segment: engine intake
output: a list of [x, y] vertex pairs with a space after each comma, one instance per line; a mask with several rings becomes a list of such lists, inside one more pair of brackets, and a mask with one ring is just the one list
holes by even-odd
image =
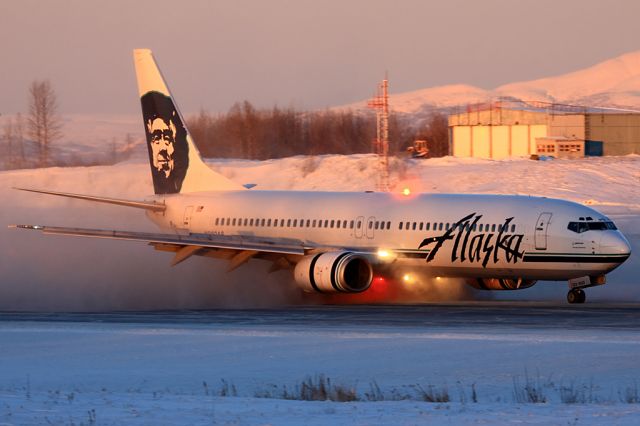
[[491, 278], [479, 278], [467, 280], [467, 284], [474, 288], [484, 290], [514, 290], [525, 289], [533, 286], [538, 281], [534, 280], [513, 279]]
[[297, 284], [305, 291], [326, 293], [335, 292], [356, 293], [365, 291], [370, 287], [373, 277], [373, 270], [369, 261], [364, 256], [349, 252], [328, 252], [304, 257], [294, 268], [294, 277]]

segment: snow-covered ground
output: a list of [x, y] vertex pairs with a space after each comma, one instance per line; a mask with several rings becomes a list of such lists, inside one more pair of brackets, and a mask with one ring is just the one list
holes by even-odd
[[[640, 414], [638, 395], [640, 336], [637, 327], [631, 330], [591, 329], [532, 329], [516, 324], [497, 324], [493, 327], [447, 326], [394, 327], [375, 323], [370, 326], [279, 325], [171, 324], [0, 322], [0, 425], [49, 424], [129, 424], [133, 425], [214, 424], [447, 424], [637, 424]], [[323, 373], [336, 384], [356, 391], [363, 400], [354, 402], [309, 402], [276, 398], [286, 386], [292, 392], [305, 378]], [[433, 403], [421, 401], [419, 386], [425, 391], [446, 392], [450, 402]], [[383, 395], [384, 401], [367, 401], [368, 395]], [[532, 404], [529, 394], [541, 402]]]

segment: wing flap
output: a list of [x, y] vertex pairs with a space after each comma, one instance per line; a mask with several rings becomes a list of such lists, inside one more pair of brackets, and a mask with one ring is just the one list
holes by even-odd
[[220, 236], [204, 234], [165, 234], [127, 231], [47, 226], [37, 225], [11, 225], [10, 228], [16, 228], [41, 231], [45, 234], [75, 236], [121, 240], [138, 241], [156, 244], [171, 244], [183, 246], [194, 246], [206, 248], [213, 248], [274, 253], [296, 255], [305, 255], [305, 246], [300, 241], [270, 241], [241, 236]]

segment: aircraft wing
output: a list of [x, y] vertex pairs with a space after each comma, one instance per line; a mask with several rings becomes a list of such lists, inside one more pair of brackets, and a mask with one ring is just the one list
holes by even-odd
[[266, 255], [285, 256], [289, 255], [302, 256], [311, 248], [305, 247], [301, 241], [295, 240], [271, 240], [249, 236], [222, 236], [203, 234], [169, 234], [82, 228], [59, 227], [36, 225], [11, 225], [10, 228], [16, 228], [41, 231], [45, 234], [75, 236], [134, 241], [147, 242], [159, 250], [176, 252], [172, 265], [174, 265], [183, 261], [192, 255], [211, 251], [213, 257], [220, 257], [229, 259], [231, 263], [230, 269], [234, 269], [253, 257], [268, 257]]

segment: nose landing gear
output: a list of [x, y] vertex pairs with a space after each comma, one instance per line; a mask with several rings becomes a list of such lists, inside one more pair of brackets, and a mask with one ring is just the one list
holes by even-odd
[[606, 278], [604, 274], [600, 275], [590, 276], [585, 276], [577, 278], [573, 278], [569, 280], [568, 284], [570, 289], [567, 295], [567, 299], [568, 303], [572, 304], [577, 303], [584, 303], [586, 299], [584, 288], [602, 285], [606, 284]]
[[569, 291], [567, 295], [567, 299], [568, 303], [572, 304], [577, 303], [584, 303], [586, 299], [586, 295], [583, 289], [577, 288], [578, 289], [573, 289]]

